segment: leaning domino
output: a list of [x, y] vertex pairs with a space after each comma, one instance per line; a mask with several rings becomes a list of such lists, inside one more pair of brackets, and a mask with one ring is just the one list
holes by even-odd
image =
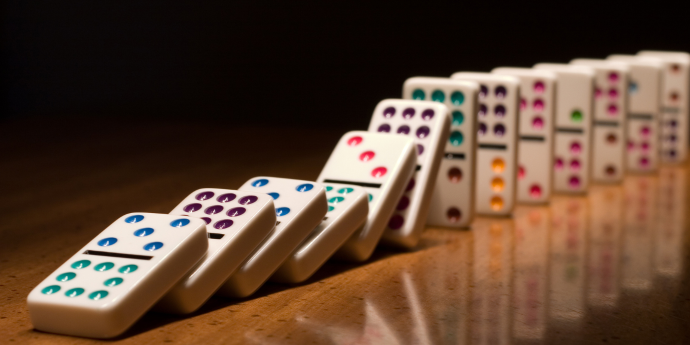
[[347, 184], [361, 186], [367, 191], [369, 200], [369, 212], [366, 224], [352, 235], [335, 254], [338, 258], [355, 261], [364, 261], [370, 257], [414, 172], [416, 164], [416, 147], [412, 138], [360, 131], [353, 131], [345, 134], [339, 141], [319, 176], [317, 182], [327, 184], [332, 183]]
[[381, 243], [408, 248], [414, 247], [420, 238], [425, 223], [445, 144], [448, 139], [451, 121], [448, 108], [444, 105], [437, 102], [395, 99], [387, 99], [380, 102], [375, 109], [369, 127], [369, 132], [388, 133], [395, 135], [408, 135], [414, 138], [417, 150], [417, 163], [416, 170], [397, 206], [381, 239]]
[[42, 331], [96, 338], [112, 338], [124, 332], [150, 308], [204, 256], [208, 247], [205, 223], [200, 219], [170, 215], [147, 213], [130, 213], [119, 218], [46, 278], [28, 295], [28, 306], [34, 328]]

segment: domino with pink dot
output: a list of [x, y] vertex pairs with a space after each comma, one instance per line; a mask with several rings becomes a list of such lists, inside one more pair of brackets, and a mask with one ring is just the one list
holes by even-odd
[[627, 141], [626, 137], [627, 119], [627, 92], [629, 67], [619, 64], [612, 64], [606, 60], [590, 59], [573, 59], [571, 65], [586, 66], [592, 68], [595, 73], [594, 109], [592, 135], [591, 177], [594, 181], [605, 183], [618, 183], [622, 182], [626, 165], [626, 151]]
[[276, 221], [276, 213], [272, 197], [262, 193], [251, 193], [233, 190], [210, 188], [204, 188], [193, 192], [172, 210], [170, 214], [201, 218], [207, 224], [209, 248], [205, 257], [158, 302], [155, 309], [167, 312], [181, 314], [191, 313], [201, 307], [259, 245], [274, 228]]
[[553, 129], [555, 106], [556, 86], [556, 76], [552, 72], [527, 68], [498, 67], [491, 71], [496, 74], [513, 76], [520, 80], [520, 97], [519, 140], [517, 188], [517, 201], [523, 203], [547, 203], [551, 195], [553, 168]]
[[628, 171], [635, 172], [652, 172], [657, 170], [659, 163], [659, 136], [661, 72], [663, 68], [661, 60], [652, 59], [645, 61], [633, 55], [611, 55], [606, 59], [612, 63], [625, 64], [629, 69], [629, 82], [627, 90], [628, 97], [627, 132], [627, 156], [626, 163]]
[[534, 66], [535, 69], [550, 71], [556, 75], [557, 88], [556, 93], [556, 107], [554, 117], [554, 152], [553, 191], [563, 193], [586, 193], [589, 184], [591, 123], [592, 122], [593, 86], [594, 73], [591, 68], [564, 64], [546, 63], [539, 63]]
[[661, 60], [662, 66], [661, 107], [661, 157], [663, 163], [678, 163], [686, 161], [690, 133], [689, 129], [690, 87], [690, 54], [682, 52], [642, 51], [637, 54], [640, 59], [646, 59], [653, 58]]
[[335, 254], [338, 258], [354, 261], [363, 261], [369, 258], [387, 226], [415, 170], [417, 159], [417, 147], [413, 139], [407, 136], [395, 135], [361, 131], [353, 131], [345, 134], [339, 141], [316, 181], [325, 184], [332, 183], [354, 185], [362, 187], [367, 191], [369, 200], [369, 212], [366, 224], [351, 236]]
[[386, 229], [381, 238], [382, 243], [408, 248], [414, 247], [417, 243], [425, 225], [431, 199], [446, 141], [448, 140], [451, 122], [448, 108], [439, 102], [396, 99], [381, 100], [375, 109], [369, 127], [369, 132], [388, 133], [395, 135], [409, 136], [413, 138], [417, 149], [417, 163], [415, 172], [409, 182], [404, 194], [399, 201]]
[[519, 79], [509, 76], [486, 73], [459, 72], [452, 75], [451, 79], [477, 82], [481, 85], [478, 97], [479, 104], [477, 116], [478, 128], [476, 159], [476, 166], [475, 209], [478, 214], [493, 216], [505, 216], [510, 215], [515, 205], [516, 195], [517, 156], [518, 148], [518, 124], [520, 89]]
[[413, 77], [406, 80], [403, 87], [403, 99], [429, 100], [445, 104], [451, 112], [451, 123], [450, 134], [445, 144], [444, 153], [440, 163], [435, 185], [432, 194], [426, 223], [429, 225], [460, 228], [469, 226], [474, 218], [475, 175], [476, 129], [476, 119], [472, 114], [476, 114], [479, 85], [475, 82], [432, 77]]
[[274, 228], [242, 263], [239, 267], [224, 283], [217, 292], [221, 295], [231, 297], [246, 297], [255, 292], [289, 257], [312, 231], [316, 227], [322, 222], [328, 210], [328, 206], [325, 189], [321, 184], [309, 181], [262, 176], [253, 178], [247, 181], [239, 188], [239, 192], [255, 195], [262, 193], [273, 198], [277, 220]]

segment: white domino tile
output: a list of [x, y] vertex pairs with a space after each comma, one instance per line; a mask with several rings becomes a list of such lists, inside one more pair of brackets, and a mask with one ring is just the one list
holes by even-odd
[[325, 184], [334, 183], [347, 184], [361, 186], [367, 191], [369, 200], [369, 212], [366, 224], [352, 235], [335, 254], [338, 258], [355, 261], [363, 261], [369, 258], [380, 239], [393, 213], [415, 170], [417, 155], [417, 148], [413, 139], [407, 136], [399, 136], [361, 131], [353, 131], [345, 134], [339, 141], [316, 181]]
[[147, 213], [131, 213], [121, 217], [104, 230], [33, 289], [27, 299], [29, 311], [34, 328], [41, 331], [95, 338], [111, 338], [119, 335], [125, 331], [149, 309], [204, 256], [208, 247], [205, 223], [200, 219], [171, 215]]
[[516, 195], [517, 158], [518, 146], [518, 122], [520, 93], [519, 80], [514, 77], [485, 73], [459, 72], [452, 75], [452, 79], [477, 82], [481, 85], [478, 97], [477, 130], [475, 209], [478, 214], [494, 216], [505, 216], [510, 215], [515, 205]]
[[573, 59], [570, 64], [591, 67], [595, 73], [594, 112], [592, 134], [591, 174], [593, 181], [603, 183], [622, 183], [626, 165], [625, 161], [627, 141], [626, 135], [627, 121], [627, 92], [629, 67], [621, 64], [611, 64], [608, 60], [588, 59]]
[[643, 61], [652, 58], [661, 60], [662, 64], [661, 109], [661, 158], [664, 163], [678, 163], [683, 162], [687, 159], [688, 138], [690, 134], [688, 125], [690, 90], [690, 57], [687, 53], [679, 52], [642, 51], [637, 54]]
[[205, 257], [157, 303], [155, 309], [162, 311], [182, 314], [193, 312], [202, 306], [266, 237], [276, 224], [276, 214], [272, 197], [262, 193], [251, 193], [233, 190], [209, 188], [204, 188], [193, 192], [180, 203], [170, 214], [200, 218], [207, 223], [209, 248]]
[[450, 134], [445, 144], [444, 153], [440, 163], [435, 185], [432, 194], [427, 219], [427, 225], [461, 228], [469, 226], [474, 217], [476, 132], [477, 128], [477, 122], [475, 116], [477, 110], [479, 85], [475, 82], [432, 77], [413, 77], [405, 81], [403, 88], [403, 99], [430, 100], [445, 104], [450, 109], [451, 119]]
[[563, 193], [585, 193], [589, 185], [590, 178], [591, 129], [593, 114], [593, 87], [594, 71], [590, 68], [563, 64], [541, 63], [534, 66], [535, 69], [552, 71], [556, 76], [557, 81], [556, 100], [556, 108], [554, 126], [554, 158], [553, 191]]
[[232, 297], [245, 297], [255, 292], [289, 257], [317, 225], [321, 223], [327, 212], [328, 208], [324, 186], [317, 183], [299, 180], [271, 177], [256, 177], [247, 181], [239, 188], [240, 192], [253, 194], [258, 193], [268, 194], [273, 198], [277, 219], [276, 225], [272, 231], [229, 278], [217, 292], [221, 295]]
[[381, 243], [408, 248], [415, 247], [424, 228], [445, 145], [449, 137], [451, 120], [448, 109], [445, 105], [438, 102], [414, 100], [392, 99], [387, 99], [381, 101], [374, 110], [369, 127], [370, 132], [386, 133], [390, 135], [407, 136], [414, 139], [417, 151], [417, 163], [415, 172], [397, 206], [381, 239]]
[[659, 60], [654, 61], [654, 57], [645, 61], [633, 55], [612, 55], [607, 58], [612, 63], [618, 63], [626, 65], [629, 69], [629, 81], [627, 89], [628, 99], [627, 130], [627, 155], [626, 160], [627, 170], [631, 172], [653, 172], [657, 170], [659, 163], [660, 141], [660, 101], [663, 63]]
[[555, 100], [557, 87], [555, 74], [549, 71], [526, 68], [499, 67], [491, 71], [496, 74], [513, 76], [520, 80], [520, 114], [518, 122], [519, 146], [518, 159], [517, 194], [517, 201], [521, 203], [547, 203], [551, 195], [553, 170], [553, 136], [554, 116], [556, 108]]
[[366, 222], [369, 210], [368, 203], [368, 194], [364, 188], [353, 185], [329, 183], [324, 185], [328, 202], [328, 211], [322, 222], [318, 225], [278, 269], [270, 279], [279, 282], [298, 283], [307, 279], [315, 273], [355, 231], [361, 228]]

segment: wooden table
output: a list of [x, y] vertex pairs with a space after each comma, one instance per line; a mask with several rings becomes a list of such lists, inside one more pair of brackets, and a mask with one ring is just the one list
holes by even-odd
[[[362, 264], [328, 262], [311, 280], [295, 286], [267, 284], [254, 295], [241, 301], [214, 297], [199, 311], [186, 317], [148, 313], [116, 342], [127, 343], [221, 343], [294, 344], [321, 343], [347, 344], [592, 343], [689, 343], [690, 304], [687, 226], [687, 169], [677, 166], [650, 177], [628, 176], [623, 185], [594, 187], [586, 197], [555, 196], [549, 206], [519, 207], [511, 219], [477, 218], [470, 231], [428, 228], [419, 246], [413, 251], [378, 248], [371, 260]], [[338, 139], [345, 132], [303, 128], [237, 127], [227, 120], [162, 120], [74, 118], [60, 119], [35, 119], [3, 122], [0, 131], [2, 153], [0, 218], [0, 343], [27, 344], [39, 343], [78, 344], [99, 341], [44, 333], [32, 329], [25, 300], [29, 291], [84, 244], [120, 215], [135, 211], [167, 213], [190, 192], [201, 187], [236, 188], [252, 176], [265, 175], [314, 180]]]

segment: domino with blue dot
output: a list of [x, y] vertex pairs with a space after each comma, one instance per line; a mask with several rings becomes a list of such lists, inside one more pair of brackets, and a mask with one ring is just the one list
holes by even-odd
[[209, 248], [205, 257], [156, 304], [155, 309], [161, 311], [182, 314], [190, 313], [202, 306], [266, 237], [276, 224], [276, 213], [272, 196], [261, 193], [251, 193], [235, 190], [204, 188], [194, 192], [184, 199], [170, 214], [201, 218], [207, 224]]
[[29, 312], [34, 327], [41, 331], [93, 338], [111, 338], [119, 335], [126, 330], [148, 310], [205, 255], [208, 247], [205, 222], [200, 219], [171, 215], [147, 213], [131, 213], [121, 217], [103, 231], [32, 290], [27, 299]]
[[244, 183], [238, 190], [244, 193], [263, 193], [273, 198], [277, 219], [276, 224], [272, 231], [218, 290], [219, 295], [234, 297], [246, 297], [255, 292], [289, 257], [312, 231], [316, 227], [322, 222], [328, 210], [328, 206], [325, 189], [321, 184], [307, 181], [272, 177], [255, 177]]
[[291, 283], [298, 283], [307, 279], [315, 273], [355, 231], [362, 227], [367, 219], [369, 209], [368, 204], [368, 195], [365, 189], [359, 186], [333, 183], [324, 184], [328, 203], [328, 211], [323, 220], [288, 258], [280, 267], [271, 278], [272, 281]]

